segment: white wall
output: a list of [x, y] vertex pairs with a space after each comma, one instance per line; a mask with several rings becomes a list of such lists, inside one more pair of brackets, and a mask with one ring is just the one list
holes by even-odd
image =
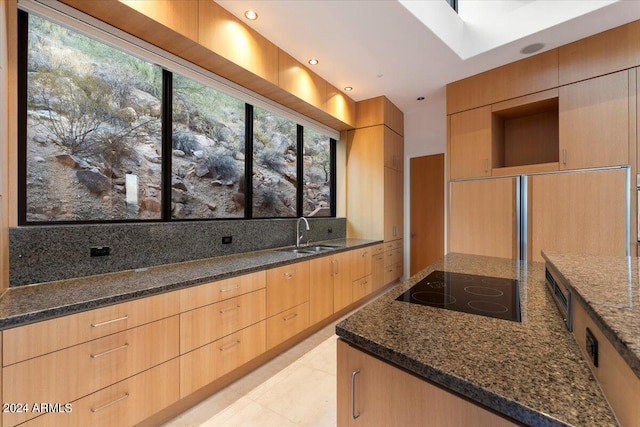
[[[404, 277], [408, 277], [410, 269], [410, 158], [442, 153], [446, 153], [446, 90], [444, 85], [436, 94], [422, 101], [419, 107], [404, 112], [404, 159], [405, 163], [404, 184], [404, 269]], [[446, 235], [446, 222], [445, 224], [445, 237]]]

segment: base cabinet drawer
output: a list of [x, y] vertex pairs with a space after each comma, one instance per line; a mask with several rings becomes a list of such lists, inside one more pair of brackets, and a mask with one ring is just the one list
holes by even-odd
[[185, 397], [244, 364], [266, 351], [265, 336], [266, 321], [262, 321], [258, 323], [212, 343], [180, 356], [180, 398]]
[[183, 354], [196, 348], [214, 341], [265, 319], [266, 315], [266, 292], [264, 288], [247, 294], [180, 314], [180, 352]]
[[[165, 319], [32, 359], [12, 365], [3, 368], [3, 402], [30, 402], [64, 403], [73, 401], [178, 356], [179, 352], [179, 316]], [[3, 425], [13, 425], [38, 415], [32, 413], [3, 413]]]
[[283, 342], [306, 329], [309, 325], [309, 302], [302, 304], [271, 317], [267, 319], [267, 349], [270, 349]]
[[267, 316], [269, 317], [303, 303], [309, 300], [309, 262], [306, 261], [267, 270]]
[[174, 359], [71, 403], [69, 407], [71, 411], [67, 413], [49, 413], [38, 417], [24, 424], [25, 427], [84, 427], [88, 426], [96, 427], [131, 426], [140, 422], [176, 402], [179, 398], [179, 358]]
[[266, 287], [266, 275], [265, 271], [259, 271], [257, 272], [238, 276], [209, 283], [192, 287], [179, 291], [180, 311], [182, 312], [204, 306], [231, 298]]
[[358, 280], [357, 280], [352, 283], [352, 293], [354, 302], [359, 300], [367, 296], [372, 293], [374, 289], [373, 287], [373, 283], [371, 275], [370, 275]]

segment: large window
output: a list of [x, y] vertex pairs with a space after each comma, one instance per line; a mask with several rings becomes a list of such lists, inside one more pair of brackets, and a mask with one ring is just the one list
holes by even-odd
[[38, 16], [20, 11], [19, 15], [20, 165], [20, 189], [19, 224], [84, 223], [115, 221], [153, 221], [314, 216], [334, 216], [334, 139], [291, 119], [292, 115], [273, 112], [263, 101], [259, 107], [224, 92], [202, 72], [181, 72], [160, 66], [152, 54], [130, 54], [113, 42], [107, 43]]
[[92, 221], [126, 219], [159, 219], [161, 171], [160, 144], [161, 92], [161, 69], [137, 58], [34, 15], [28, 15], [28, 46], [26, 60], [26, 220], [30, 222], [46, 221]]

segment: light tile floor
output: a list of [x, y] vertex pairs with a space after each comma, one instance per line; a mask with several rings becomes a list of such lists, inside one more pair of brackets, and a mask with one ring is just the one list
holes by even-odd
[[333, 323], [239, 380], [166, 423], [162, 427], [272, 427], [336, 427], [336, 346], [335, 323]]

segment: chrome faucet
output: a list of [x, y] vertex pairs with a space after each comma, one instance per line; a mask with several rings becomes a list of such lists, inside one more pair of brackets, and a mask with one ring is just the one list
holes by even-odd
[[310, 229], [309, 224], [306, 218], [304, 217], [299, 217], [297, 221], [296, 228], [296, 247], [300, 247], [300, 243], [303, 236], [300, 232], [300, 221], [303, 219], [306, 225], [306, 230], [309, 231]]

